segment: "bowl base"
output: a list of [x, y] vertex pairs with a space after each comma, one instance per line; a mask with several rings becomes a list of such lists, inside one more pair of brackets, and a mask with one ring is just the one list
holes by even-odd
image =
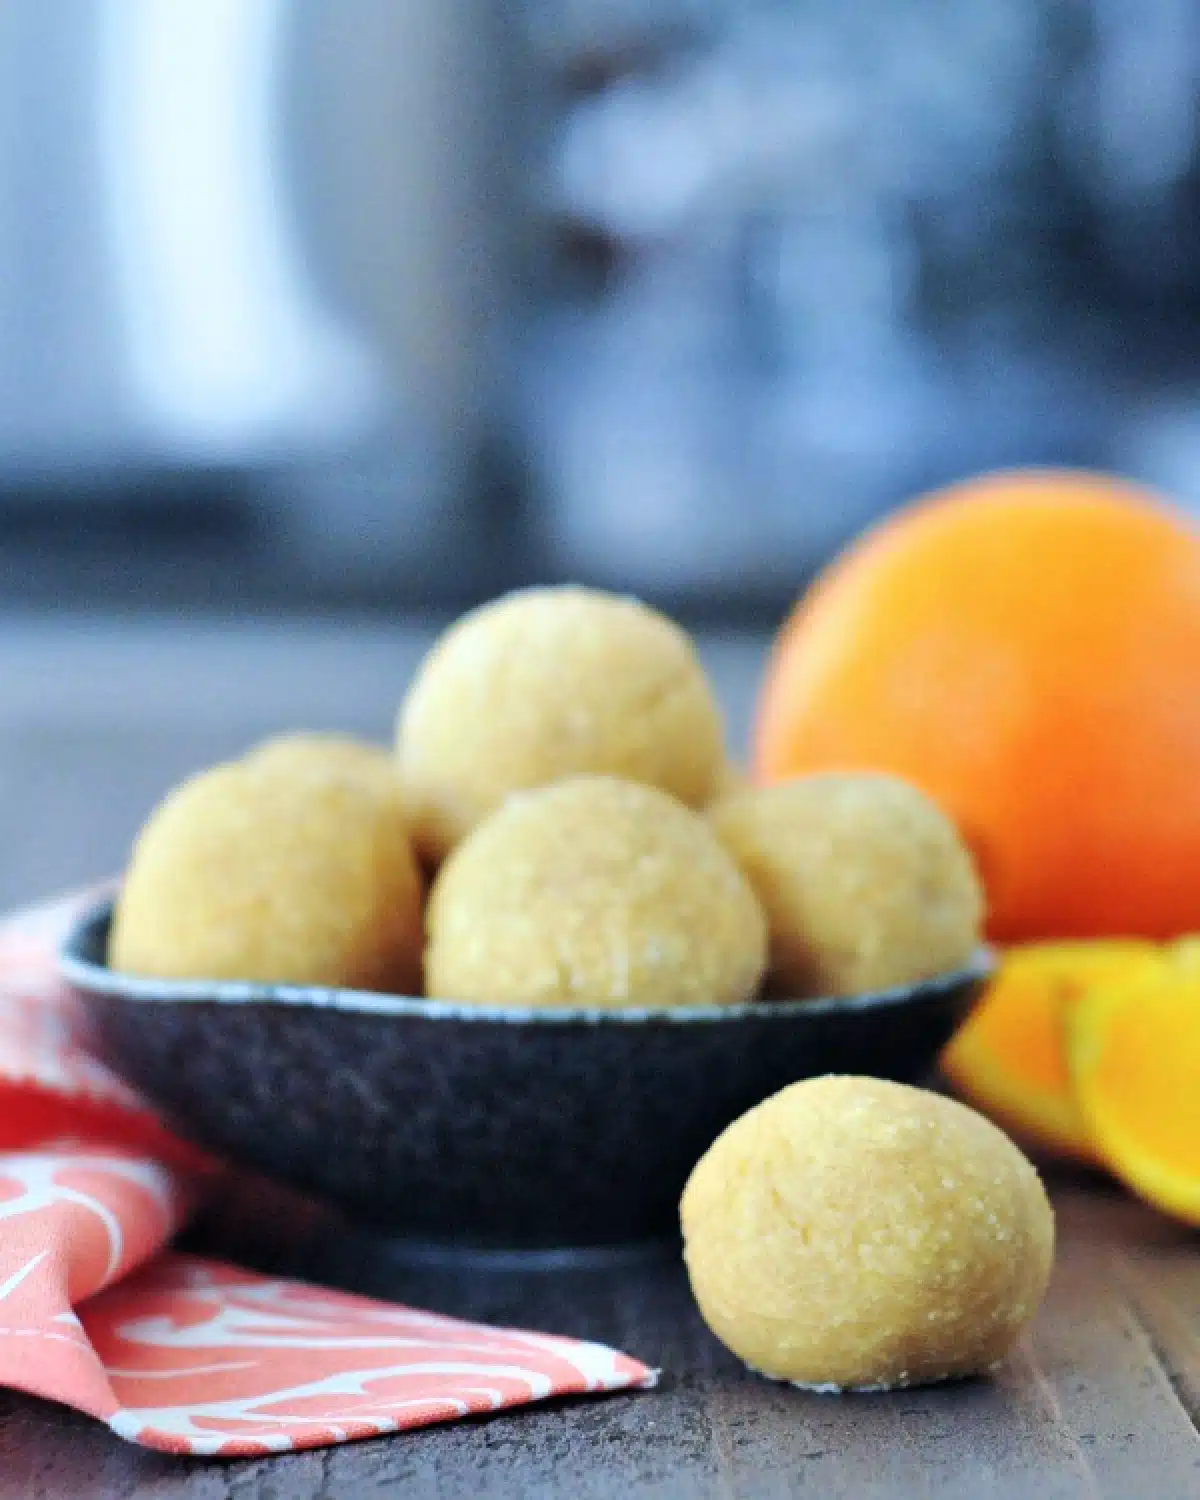
[[527, 1245], [483, 1244], [465, 1239], [432, 1240], [353, 1221], [333, 1204], [297, 1195], [292, 1189], [256, 1176], [227, 1178], [181, 1238], [179, 1249], [222, 1257], [272, 1273], [320, 1281], [369, 1294], [396, 1287], [409, 1276], [442, 1275], [452, 1279], [462, 1275], [614, 1272], [679, 1263], [683, 1244], [677, 1231], [620, 1243]]
[[371, 1255], [400, 1269], [459, 1270], [505, 1272], [535, 1272], [616, 1270], [672, 1261], [680, 1257], [679, 1237], [669, 1236], [635, 1243], [591, 1246], [521, 1247], [483, 1247], [454, 1242], [436, 1243], [378, 1234], [371, 1236]]

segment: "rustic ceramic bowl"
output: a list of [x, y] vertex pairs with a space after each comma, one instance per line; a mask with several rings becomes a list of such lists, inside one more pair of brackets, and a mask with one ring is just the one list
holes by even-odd
[[853, 1072], [906, 1081], [922, 1078], [974, 999], [991, 966], [983, 949], [967, 968], [902, 989], [850, 998], [640, 1011], [489, 1008], [369, 993], [242, 983], [171, 982], [123, 976], [105, 963], [112, 904], [106, 901], [80, 920], [63, 947], [62, 972], [87, 999], [99, 1050], [115, 1071], [154, 1103], [178, 1133], [209, 1149], [336, 1202], [354, 1218], [420, 1244], [518, 1248], [622, 1246], [677, 1233], [677, 1199], [691, 1168], [719, 1132], [746, 1109], [793, 1081], [828, 1072]]

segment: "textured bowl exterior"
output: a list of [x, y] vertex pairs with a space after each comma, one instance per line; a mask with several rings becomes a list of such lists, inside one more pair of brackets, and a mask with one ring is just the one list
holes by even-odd
[[693, 1165], [720, 1131], [746, 1109], [793, 1081], [828, 1072], [854, 1072], [911, 1082], [923, 1077], [978, 993], [991, 964], [985, 952], [967, 969], [888, 995], [655, 1012], [499, 1011], [413, 999], [267, 986], [165, 982], [118, 975], [105, 964], [111, 908], [108, 902], [83, 918], [63, 947], [63, 974], [86, 997], [99, 1051], [113, 1069], [151, 1101], [181, 1136], [337, 1203], [357, 1220], [418, 1241], [484, 1249], [621, 1245], [676, 1234], [678, 1197]]

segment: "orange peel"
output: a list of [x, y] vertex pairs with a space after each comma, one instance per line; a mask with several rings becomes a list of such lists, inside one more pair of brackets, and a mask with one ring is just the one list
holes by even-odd
[[1129, 939], [1028, 944], [1008, 950], [981, 1001], [942, 1054], [941, 1069], [957, 1093], [1020, 1140], [1060, 1156], [1095, 1165], [1101, 1160], [1075, 1098], [1065, 1053], [1063, 1027], [1068, 1012], [1097, 987], [1160, 971], [1161, 951], [1152, 943]]

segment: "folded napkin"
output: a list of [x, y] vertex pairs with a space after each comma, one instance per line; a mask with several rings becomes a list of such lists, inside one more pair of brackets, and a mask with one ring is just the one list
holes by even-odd
[[160, 1127], [149, 1108], [90, 1053], [80, 1002], [57, 976], [56, 947], [82, 903], [80, 898], [17, 914], [0, 924], [0, 1384], [63, 1403], [104, 1420], [120, 1437], [167, 1452], [233, 1457], [327, 1445], [559, 1396], [654, 1385], [655, 1372], [617, 1351], [572, 1339], [472, 1324], [165, 1250], [214, 1168]]

